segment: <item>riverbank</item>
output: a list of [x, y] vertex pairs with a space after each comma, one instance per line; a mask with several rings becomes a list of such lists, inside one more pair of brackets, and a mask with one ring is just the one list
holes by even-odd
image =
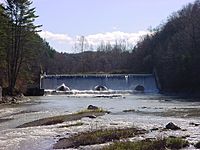
[[0, 104], [17, 104], [29, 102], [31, 99], [27, 97], [22, 94], [20, 94], [16, 96], [3, 96], [1, 102], [0, 100]]
[[199, 98], [200, 98], [200, 94], [199, 91], [181, 90], [183, 91], [171, 91], [168, 90], [164, 91], [160, 91], [160, 94], [167, 96], [175, 96], [181, 99], [185, 98], [183, 99], [189, 99], [187, 100], [191, 99], [193, 101], [200, 101]]

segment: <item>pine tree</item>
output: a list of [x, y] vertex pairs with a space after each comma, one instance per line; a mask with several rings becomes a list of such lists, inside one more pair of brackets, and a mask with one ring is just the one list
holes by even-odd
[[38, 16], [35, 15], [35, 8], [30, 8], [32, 3], [32, 1], [28, 0], [6, 0], [5, 9], [7, 15], [9, 19], [8, 27], [9, 35], [9, 42], [7, 46], [6, 53], [7, 70], [8, 82], [8, 86], [9, 94], [12, 95], [14, 94], [15, 85], [20, 71], [20, 69], [24, 61], [26, 55], [26, 51], [27, 49], [26, 44], [28, 41], [28, 36], [33, 33], [38, 31], [35, 30], [40, 26], [36, 26], [32, 23], [34, 23], [34, 21]]

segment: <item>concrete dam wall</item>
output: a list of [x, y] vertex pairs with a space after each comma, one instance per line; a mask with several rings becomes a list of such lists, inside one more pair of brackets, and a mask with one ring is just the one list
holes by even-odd
[[139, 85], [144, 87], [144, 92], [158, 92], [158, 90], [155, 77], [151, 74], [126, 74], [128, 75], [122, 74], [89, 74], [85, 75], [41, 75], [40, 88], [48, 90], [46, 89], [54, 90], [63, 83], [71, 89], [74, 90], [93, 90], [95, 86], [100, 85], [104, 86], [111, 90], [135, 90], [135, 88]]

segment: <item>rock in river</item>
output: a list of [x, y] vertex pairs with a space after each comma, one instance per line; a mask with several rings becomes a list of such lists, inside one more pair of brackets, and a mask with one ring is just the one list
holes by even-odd
[[57, 91], [70, 91], [70, 88], [68, 87], [63, 83], [63, 84], [57, 87]]
[[91, 110], [95, 110], [99, 109], [97, 106], [89, 105], [87, 109]]
[[87, 115], [89, 116], [85, 116], [91, 119], [97, 118], [97, 116], [93, 115]]
[[178, 130], [182, 129], [173, 123], [171, 122], [166, 125], [166, 129], [177, 130]]

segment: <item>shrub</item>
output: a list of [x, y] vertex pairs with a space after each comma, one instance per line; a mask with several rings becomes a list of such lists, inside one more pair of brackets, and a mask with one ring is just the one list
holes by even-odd
[[179, 137], [170, 137], [166, 139], [166, 144], [167, 148], [174, 149], [179, 149], [189, 146], [189, 142]]
[[102, 150], [165, 150], [165, 140], [161, 140], [163, 139], [159, 140], [150, 141], [152, 140], [146, 140], [134, 142], [117, 142], [108, 146], [109, 147], [106, 147]]
[[104, 148], [103, 150], [165, 150], [166, 148], [173, 149], [180, 149], [189, 146], [189, 145], [188, 141], [184, 140], [180, 138], [175, 137], [173, 138], [169, 137], [171, 138], [162, 139], [152, 140], [145, 140], [133, 142], [127, 141], [129, 142], [116, 142]]

